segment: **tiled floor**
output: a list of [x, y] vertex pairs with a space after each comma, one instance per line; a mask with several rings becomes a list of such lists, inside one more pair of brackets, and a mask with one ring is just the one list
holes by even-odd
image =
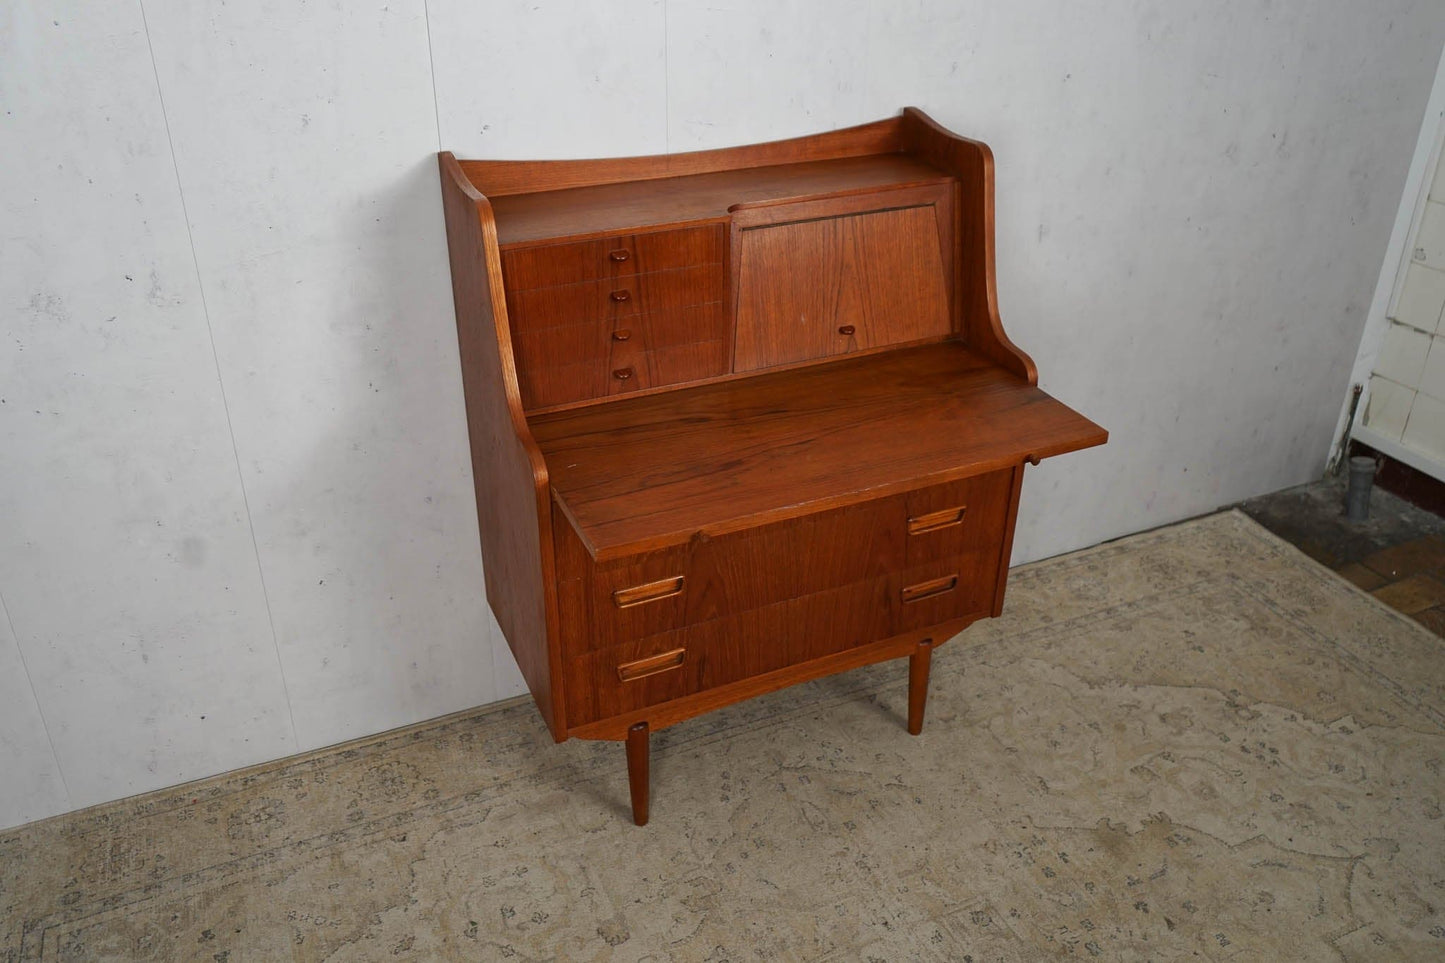
[[1377, 488], [1372, 495], [1370, 519], [1360, 523], [1349, 522], [1342, 513], [1343, 489], [1340, 480], [1327, 480], [1245, 501], [1239, 507], [1258, 522], [1395, 609], [1416, 619], [1439, 635], [1445, 636], [1445, 520]]

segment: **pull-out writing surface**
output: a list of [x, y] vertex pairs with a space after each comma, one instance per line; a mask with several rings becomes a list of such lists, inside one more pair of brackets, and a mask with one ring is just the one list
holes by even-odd
[[1043, 458], [1103, 443], [1107, 432], [1043, 392], [994, 367], [955, 341], [880, 353], [533, 417], [532, 431], [551, 468], [551, 487], [595, 557], [607, 559], [682, 543], [700, 533], [713, 536], [806, 511], [886, 495], [931, 483], [1010, 467], [1031, 456]]

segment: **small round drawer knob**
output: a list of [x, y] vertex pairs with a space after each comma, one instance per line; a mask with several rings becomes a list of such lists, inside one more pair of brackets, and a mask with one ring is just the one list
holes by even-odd
[[630, 300], [631, 296], [629, 290], [621, 290], [617, 291], [613, 291], [610, 295], [612, 301], [621, 303]]
[[612, 336], [613, 340], [620, 342], [628, 341], [632, 335], [631, 329], [623, 329], [613, 332]]
[[619, 249], [609, 252], [610, 261], [621, 263], [627, 261], [630, 257], [630, 252], [625, 249]]
[[625, 381], [631, 379], [634, 373], [632, 368], [628, 367], [624, 368], [618, 369], [612, 372], [614, 378], [618, 379], [620, 381]]
[[838, 329], [839, 334], [845, 336], [851, 336], [855, 334], [856, 329], [854, 325], [849, 324], [840, 326]]

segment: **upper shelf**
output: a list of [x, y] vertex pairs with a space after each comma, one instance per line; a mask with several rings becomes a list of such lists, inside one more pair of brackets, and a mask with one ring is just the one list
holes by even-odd
[[593, 555], [600, 560], [685, 542], [698, 532], [715, 535], [800, 514], [1019, 464], [1025, 457], [1046, 457], [1105, 443], [1107, 431], [953, 340], [613, 402], [603, 405], [533, 416], [530, 427], [548, 465], [552, 489]]
[[[908, 154], [886, 154], [721, 171], [684, 176], [500, 196], [492, 199], [499, 241], [503, 248], [552, 240], [725, 218], [730, 208], [742, 204], [926, 185], [948, 180], [950, 176]], [[485, 193], [485, 184], [476, 185]]]

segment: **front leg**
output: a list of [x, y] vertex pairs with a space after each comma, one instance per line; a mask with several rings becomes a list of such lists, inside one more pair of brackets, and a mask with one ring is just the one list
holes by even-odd
[[917, 735], [921, 733], [928, 688], [933, 644], [933, 639], [922, 639], [910, 656], [909, 671], [908, 717], [907, 729], [910, 734]]
[[635, 825], [646, 826], [649, 815], [649, 790], [650, 732], [648, 723], [644, 721], [633, 724], [629, 729], [626, 740], [626, 751], [631, 801]]

